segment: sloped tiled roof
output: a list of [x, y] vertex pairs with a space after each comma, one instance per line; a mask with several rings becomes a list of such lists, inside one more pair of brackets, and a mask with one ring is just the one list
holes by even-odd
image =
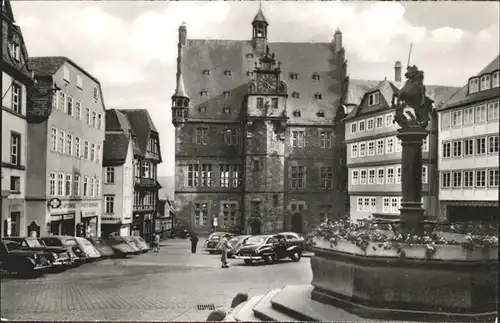
[[[61, 56], [43, 56], [38, 57], [30, 57], [28, 66], [34, 71], [36, 75], [43, 76], [49, 76], [53, 75], [60, 69], [63, 64], [67, 62], [75, 67], [80, 71], [98, 84], [100, 85], [99, 80], [92, 75], [83, 68], [67, 57]], [[100, 94], [102, 98], [102, 91]]]
[[120, 112], [126, 116], [132, 129], [134, 134], [136, 135], [138, 146], [141, 155], [145, 155], [149, 137], [151, 131], [158, 133], [150, 116], [148, 111], [145, 109], [121, 109], [116, 111]]
[[345, 103], [351, 105], [359, 105], [365, 93], [370, 89], [378, 85], [381, 81], [367, 80], [353, 79], [349, 79], [348, 87], [347, 96]]
[[[253, 51], [251, 41], [239, 40], [188, 40], [182, 55], [182, 70], [187, 93], [191, 100], [189, 119], [233, 120], [240, 120], [242, 113], [242, 103], [248, 87], [254, 76], [248, 76], [246, 72], [254, 72], [254, 63], [258, 61], [259, 55]], [[277, 61], [281, 62], [281, 80], [285, 82], [289, 96], [287, 100], [287, 114], [292, 123], [312, 124], [331, 123], [336, 114], [335, 108], [339, 106], [341, 95], [341, 84], [340, 75], [341, 67], [335, 64], [334, 48], [332, 43], [268, 43], [270, 52], [274, 53]], [[231, 106], [232, 114], [222, 114], [222, 106]], [[207, 113], [200, 113], [198, 107], [202, 105], [206, 106]], [[293, 110], [300, 110], [302, 116], [298, 117], [293, 116]], [[290, 79], [290, 73], [298, 73], [298, 80]], [[325, 113], [325, 118], [318, 118], [317, 113], [321, 111]], [[314, 93], [321, 93], [322, 99], [317, 101]], [[299, 92], [299, 98], [292, 98], [292, 92]], [[316, 72], [321, 78], [314, 81], [312, 77]], [[203, 70], [210, 70], [210, 75], [203, 75]], [[231, 92], [229, 98], [222, 95], [227, 91]], [[207, 91], [207, 96], [200, 96], [202, 90]], [[225, 75], [226, 70], [231, 71], [231, 75]]]
[[130, 142], [130, 135], [123, 133], [106, 133], [105, 137], [103, 153], [103, 166], [113, 166], [122, 165], [125, 161], [127, 157], [128, 149]]
[[267, 20], [264, 15], [261, 8], [259, 8], [259, 10], [253, 20], [253, 22], [266, 22], [267, 24]]
[[[483, 91], [478, 92], [468, 95], [468, 81], [467, 84], [455, 93], [440, 109], [440, 110], [454, 107], [469, 103], [480, 101], [486, 99], [494, 98], [500, 96], [500, 88], [498, 87]], [[477, 74], [474, 76], [480, 76], [484, 74], [488, 74], [500, 69], [500, 55], [494, 59]]]

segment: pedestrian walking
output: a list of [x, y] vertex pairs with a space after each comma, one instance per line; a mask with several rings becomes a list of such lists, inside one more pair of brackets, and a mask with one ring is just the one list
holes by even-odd
[[220, 243], [221, 255], [221, 264], [222, 262], [221, 268], [229, 268], [227, 261], [227, 257], [228, 249], [230, 249], [229, 242], [228, 243], [228, 238], [225, 234], [225, 236], [223, 236]]
[[194, 255], [196, 253], [197, 245], [197, 244], [199, 240], [196, 234], [196, 233], [192, 232], [190, 240], [191, 240], [191, 251]]
[[159, 252], [160, 248], [159, 243], [160, 245], [160, 236], [157, 232], [154, 237], [153, 246], [153, 251], [155, 252]]

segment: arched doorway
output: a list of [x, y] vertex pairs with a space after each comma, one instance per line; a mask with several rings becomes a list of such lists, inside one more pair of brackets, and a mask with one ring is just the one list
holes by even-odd
[[300, 213], [296, 213], [292, 215], [291, 224], [291, 231], [297, 233], [302, 233], [303, 228], [302, 227], [302, 216]]
[[252, 220], [250, 224], [250, 234], [253, 235], [260, 235], [261, 233], [261, 224], [259, 220]]

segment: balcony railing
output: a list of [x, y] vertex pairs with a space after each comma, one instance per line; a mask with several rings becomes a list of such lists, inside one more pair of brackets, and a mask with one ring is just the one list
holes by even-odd
[[153, 187], [157, 185], [156, 179], [135, 177], [135, 185], [147, 187]]
[[139, 204], [137, 205], [133, 205], [133, 210], [136, 211], [146, 211], [155, 210], [155, 206], [153, 204], [151, 205], [143, 205]]

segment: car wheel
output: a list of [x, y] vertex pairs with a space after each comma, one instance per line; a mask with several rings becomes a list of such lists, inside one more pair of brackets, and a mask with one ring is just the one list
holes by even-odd
[[250, 259], [244, 259], [244, 263], [247, 265], [251, 265], [252, 264], [252, 260]]
[[211, 255], [215, 253], [214, 251], [209, 251], [209, 255], [210, 253]]
[[271, 264], [275, 262], [276, 256], [274, 255], [268, 255], [264, 257], [264, 260], [266, 264]]
[[290, 257], [292, 261], [297, 262], [300, 260], [301, 256], [299, 252], [298, 251], [294, 251]]

